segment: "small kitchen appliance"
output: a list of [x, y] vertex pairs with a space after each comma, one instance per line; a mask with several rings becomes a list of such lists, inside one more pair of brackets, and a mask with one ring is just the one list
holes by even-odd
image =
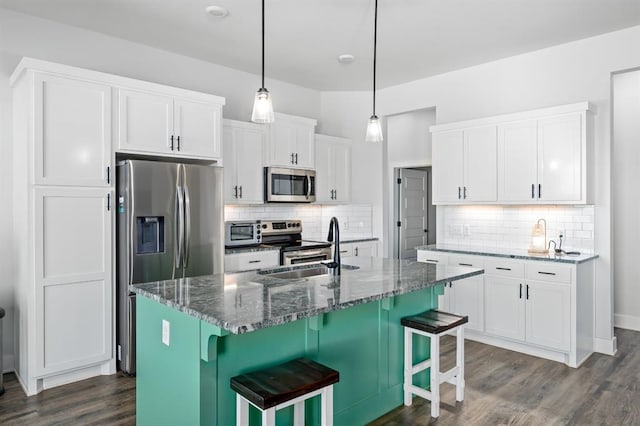
[[269, 167], [265, 167], [264, 172], [265, 177], [264, 182], [265, 187], [264, 198], [266, 202], [301, 203], [310, 203], [316, 201], [315, 192], [315, 171], [307, 169], [296, 169]]
[[261, 244], [262, 241], [261, 220], [254, 220], [252, 221], [229, 221], [225, 222], [225, 247], [231, 247], [256, 246]]
[[302, 224], [300, 220], [263, 220], [261, 224], [262, 232], [262, 241], [263, 245], [277, 246], [280, 247], [280, 265], [291, 265], [330, 260], [332, 256], [330, 242], [302, 241]]

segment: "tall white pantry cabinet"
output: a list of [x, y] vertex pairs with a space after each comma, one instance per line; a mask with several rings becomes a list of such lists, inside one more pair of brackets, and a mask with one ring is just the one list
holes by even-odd
[[[121, 92], [133, 89], [187, 99], [192, 92], [86, 70], [25, 58], [16, 69], [11, 79], [13, 90], [13, 198], [14, 236], [11, 243], [15, 254], [15, 299], [17, 349], [16, 374], [26, 393], [32, 395], [51, 387], [97, 375], [115, 373], [115, 266], [115, 199], [115, 152], [128, 152], [117, 117], [123, 113]], [[198, 151], [194, 143], [188, 147], [196, 151], [191, 157], [218, 161], [221, 154], [219, 147], [221, 122], [221, 110], [224, 100], [210, 95], [196, 94], [197, 112], [182, 119], [182, 123], [193, 123], [188, 132], [182, 131], [185, 149], [192, 141], [212, 140], [212, 146]], [[158, 149], [145, 148], [146, 154], [181, 158], [182, 153], [168, 153], [164, 139]], [[201, 108], [202, 99], [210, 99], [210, 105]], [[130, 121], [124, 122], [126, 130], [137, 124]], [[211, 125], [206, 124], [207, 116], [211, 117]]]

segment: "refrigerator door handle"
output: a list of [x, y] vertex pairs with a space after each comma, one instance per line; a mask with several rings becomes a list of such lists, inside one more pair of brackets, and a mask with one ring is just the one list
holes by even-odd
[[186, 184], [184, 187], [184, 208], [183, 212], [184, 218], [184, 229], [185, 227], [184, 235], [185, 233], [184, 243], [183, 268], [186, 268], [188, 265], [190, 254], [191, 227], [191, 207], [189, 191], [189, 188]]
[[184, 230], [184, 205], [183, 190], [181, 186], [177, 186], [176, 191], [176, 231], [174, 247], [175, 257], [175, 268], [178, 269], [182, 267], [183, 252]]

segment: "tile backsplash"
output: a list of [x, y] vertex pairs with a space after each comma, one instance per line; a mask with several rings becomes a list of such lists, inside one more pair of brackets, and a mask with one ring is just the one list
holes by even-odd
[[282, 219], [301, 219], [303, 226], [303, 238], [314, 240], [326, 240], [330, 218], [334, 216], [338, 218], [340, 227], [341, 239], [358, 238], [372, 238], [372, 206], [367, 204], [355, 204], [334, 206], [308, 205], [268, 204], [270, 205], [248, 206], [231, 205], [225, 206], [225, 220]]
[[587, 253], [594, 253], [594, 206], [550, 206], [446, 206], [439, 210], [438, 214], [443, 214], [444, 222], [444, 240], [439, 242], [449, 244], [461, 244], [474, 246], [528, 249], [531, 239], [531, 229], [538, 219], [545, 219], [547, 223], [547, 239], [556, 241], [560, 231], [564, 231], [563, 250], [576, 250]]

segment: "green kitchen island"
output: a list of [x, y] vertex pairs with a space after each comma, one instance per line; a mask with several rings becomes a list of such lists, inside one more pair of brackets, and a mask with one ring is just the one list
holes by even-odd
[[[235, 394], [229, 387], [230, 377], [304, 356], [340, 371], [340, 381], [334, 387], [334, 425], [361, 425], [378, 417], [403, 403], [403, 338], [400, 318], [437, 307], [437, 295], [442, 293], [443, 284], [483, 273], [482, 269], [379, 258], [354, 257], [344, 259], [341, 276], [322, 275], [299, 278], [279, 278], [274, 272], [311, 268], [315, 265], [254, 272], [204, 276], [132, 285], [130, 289], [136, 293], [137, 390], [136, 395], [136, 416], [138, 425], [235, 425]], [[306, 404], [306, 425], [319, 424], [319, 401], [315, 398]], [[414, 343], [414, 357], [429, 358], [429, 348], [425, 340]], [[277, 424], [291, 424], [292, 409], [285, 409], [277, 414]], [[259, 425], [261, 420], [253, 408], [250, 425]], [[428, 371], [415, 379], [428, 384]]]

